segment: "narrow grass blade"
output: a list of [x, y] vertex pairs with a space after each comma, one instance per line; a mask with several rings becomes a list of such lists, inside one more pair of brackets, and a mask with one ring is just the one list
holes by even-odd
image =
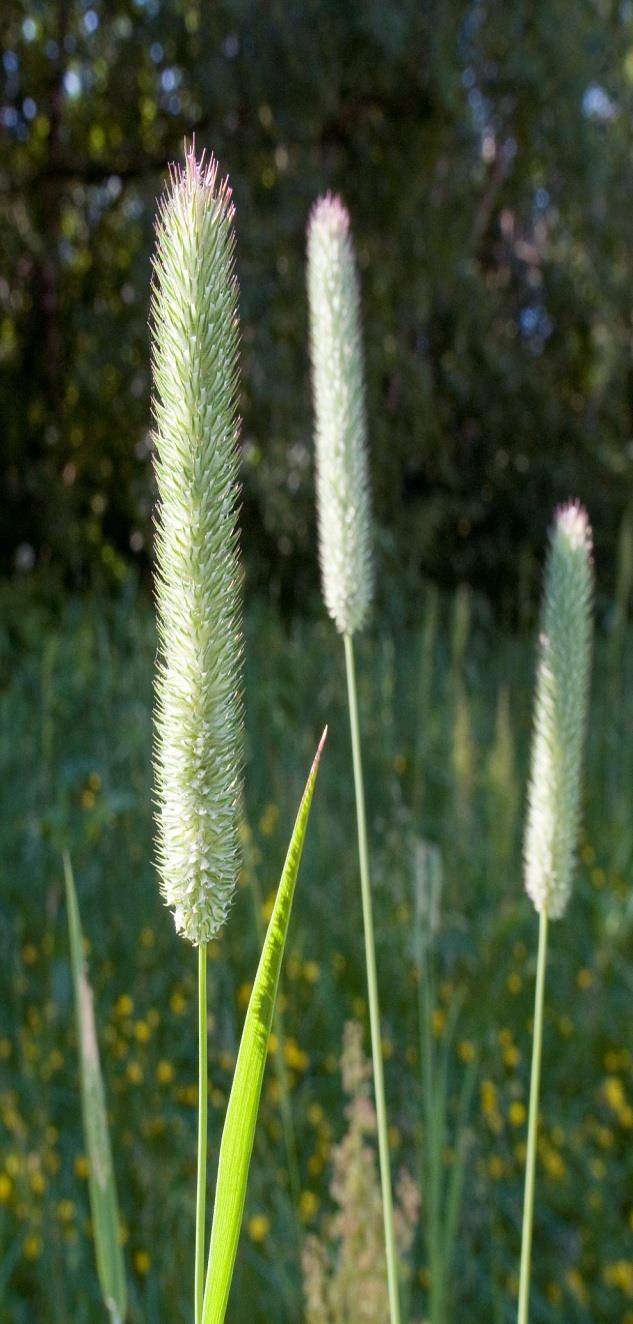
[[241, 1226], [258, 1109], [281, 965], [297, 877], [321, 753], [325, 738], [324, 731], [306, 786], [295, 823], [246, 1016], [221, 1140], [207, 1277], [203, 1309], [203, 1324], [223, 1324], [225, 1317]]
[[105, 1302], [113, 1324], [123, 1324], [128, 1306], [123, 1255], [119, 1240], [119, 1222], [117, 1197], [106, 1111], [104, 1086], [100, 1066], [92, 997], [84, 954], [82, 931], [70, 858], [64, 852], [64, 869], [68, 914], [72, 973], [74, 986], [79, 1050], [81, 1095], [84, 1134], [89, 1163], [89, 1190], [98, 1274]]

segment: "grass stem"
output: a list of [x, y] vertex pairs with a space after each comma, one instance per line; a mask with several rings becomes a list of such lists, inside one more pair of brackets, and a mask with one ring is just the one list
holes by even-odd
[[540, 913], [533, 1038], [533, 1043], [524, 1200], [518, 1309], [518, 1324], [528, 1324], [529, 1314], [529, 1297], [535, 1180], [535, 1169], [542, 1046], [545, 977], [547, 953], [547, 940], [548, 920], [547, 913], [544, 908]]
[[200, 944], [198, 949], [199, 1035], [199, 1103], [198, 1126], [198, 1152], [196, 1208], [195, 1261], [195, 1324], [201, 1324], [205, 1281], [205, 1256], [206, 1238], [205, 1231], [207, 1156], [208, 1063], [207, 970], [207, 944]]
[[393, 1205], [382, 1055], [380, 1018], [367, 838], [363, 777], [352, 635], [345, 633], [344, 638], [357, 817], [359, 856], [371, 1039], [384, 1224], [390, 1316], [391, 1324], [400, 1324], [400, 1314], [397, 1259], [394, 1230]]

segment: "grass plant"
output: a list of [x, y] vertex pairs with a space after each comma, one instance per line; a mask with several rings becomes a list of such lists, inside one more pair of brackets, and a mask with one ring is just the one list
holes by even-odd
[[586, 735], [592, 628], [592, 536], [587, 514], [578, 503], [570, 503], [557, 511], [550, 536], [540, 628], [528, 810], [524, 853], [526, 888], [540, 918], [536, 984], [518, 1308], [518, 1324], [528, 1324], [536, 1159], [548, 930], [549, 920], [562, 919], [569, 904], [579, 828], [582, 756]]
[[[207, 948], [223, 926], [235, 891], [238, 868], [238, 813], [243, 732], [241, 681], [241, 595], [237, 549], [237, 289], [233, 267], [233, 211], [227, 182], [218, 184], [216, 162], [197, 159], [193, 145], [186, 152], [184, 168], [174, 168], [159, 213], [153, 289], [153, 362], [156, 392], [157, 588], [159, 652], [155, 733], [158, 821], [158, 860], [163, 894], [179, 930], [198, 950], [198, 1134], [193, 1295], [195, 1324], [222, 1324], [226, 1314], [240, 1232], [267, 1050], [296, 881], [325, 732], [318, 748], [298, 812], [245, 1017], [220, 1145], [209, 1252], [206, 1245], [208, 1086]], [[65, 863], [80, 1046], [83, 1111], [90, 1161], [90, 1185], [99, 1276], [113, 1324], [123, 1324], [126, 1311], [125, 1277], [118, 1242], [117, 1204], [91, 1000], [81, 961], [81, 933], [70, 865]]]
[[348, 214], [340, 199], [327, 194], [314, 205], [308, 228], [308, 280], [316, 452], [319, 553], [324, 601], [344, 644], [355, 795], [368, 998], [391, 1324], [400, 1324], [400, 1307], [387, 1115], [382, 1056], [382, 1040], [365, 801], [353, 636], [366, 622], [372, 598], [373, 580], [371, 549], [370, 510], [359, 285]]
[[174, 915], [176, 926], [198, 949], [199, 1031], [199, 1111], [195, 1262], [195, 1323], [202, 1324], [206, 1256], [207, 1114], [207, 948], [224, 924], [236, 885], [238, 865], [237, 819], [242, 751], [241, 647], [241, 598], [237, 544], [238, 457], [237, 450], [238, 318], [234, 255], [233, 207], [228, 182], [218, 182], [216, 163], [197, 159], [193, 145], [187, 150], [184, 168], [175, 168], [159, 211], [152, 300], [156, 474], [158, 493], [156, 586], [160, 648], [156, 690], [156, 752], [159, 864], [163, 894]]

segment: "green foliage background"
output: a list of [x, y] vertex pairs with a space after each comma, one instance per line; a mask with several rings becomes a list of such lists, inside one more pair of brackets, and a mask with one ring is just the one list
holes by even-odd
[[[2, 476], [6, 492], [0, 547], [4, 568], [29, 567], [34, 557], [76, 580], [100, 567], [111, 577], [147, 553], [152, 502], [147, 314], [154, 203], [169, 161], [179, 153], [184, 134], [213, 149], [231, 175], [237, 204], [243, 331], [243, 439], [246, 542], [251, 580], [277, 583], [285, 597], [300, 596], [314, 582], [312, 481], [304, 281], [304, 226], [313, 197], [326, 187], [342, 191], [352, 210], [362, 272], [375, 500], [384, 562], [451, 581], [467, 577], [503, 598], [520, 565], [527, 583], [554, 501], [574, 492], [589, 503], [600, 549], [608, 551], [629, 492], [632, 465], [631, 280], [633, 13], [629, 5], [582, 0], [571, 9], [565, 0], [518, 3], [304, 0], [213, 0], [7, 3], [3, 6], [4, 85], [0, 99], [0, 413], [3, 421]], [[612, 558], [598, 556], [603, 577]]]

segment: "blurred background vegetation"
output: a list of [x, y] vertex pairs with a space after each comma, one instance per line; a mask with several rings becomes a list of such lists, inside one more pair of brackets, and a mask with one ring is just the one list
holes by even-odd
[[[3, 1324], [98, 1324], [103, 1318], [91, 1240], [61, 854], [72, 849], [93, 982], [120, 1194], [132, 1324], [190, 1318], [194, 1220], [197, 1083], [195, 961], [160, 898], [153, 866], [150, 745], [154, 623], [149, 603], [128, 581], [116, 595], [69, 597], [62, 611], [4, 588], [0, 598], [0, 1293]], [[424, 1085], [417, 1001], [422, 973], [415, 917], [424, 904], [423, 849], [439, 851], [443, 884], [433, 939], [437, 977], [432, 1019], [434, 1041], [446, 1074], [446, 1133], [440, 1156], [447, 1177], [455, 1160], [462, 1081], [471, 1061], [477, 1070], [465, 1130], [466, 1166], [450, 1320], [515, 1324], [537, 927], [521, 882], [521, 841], [533, 665], [532, 645], [491, 624], [466, 592], [445, 598], [430, 589], [420, 602], [420, 626], [376, 624], [358, 639], [359, 698], [364, 734], [393, 1175], [408, 1168], [423, 1202], [411, 1255], [409, 1324], [429, 1319], [428, 1192], [421, 1169]], [[210, 962], [210, 1156], [213, 1169], [245, 1007], [306, 767], [325, 719], [331, 724], [295, 902], [282, 982], [283, 1036], [278, 1022], [266, 1075], [230, 1316], [238, 1324], [266, 1324], [304, 1321], [299, 1247], [314, 1232], [332, 1249], [333, 1163], [347, 1125], [338, 1067], [344, 1023], [353, 1017], [368, 1028], [342, 648], [329, 620], [296, 617], [284, 630], [277, 611], [252, 603], [246, 622], [247, 758], [242, 872], [234, 909]], [[573, 899], [566, 919], [552, 928], [544, 1059], [532, 1324], [633, 1324], [633, 1056], [630, 1031], [633, 982], [633, 631], [625, 626], [598, 642], [581, 843]], [[375, 1270], [379, 1261], [366, 1200], [356, 1212], [356, 1261]], [[283, 1111], [282, 1067], [291, 1099], [289, 1137]], [[367, 1309], [368, 1324], [385, 1324], [387, 1314]]]
[[272, 584], [291, 605], [314, 586], [314, 531], [304, 278], [304, 230], [311, 202], [325, 187], [341, 191], [351, 207], [362, 271], [375, 502], [384, 575], [423, 573], [447, 585], [466, 579], [511, 608], [517, 587], [532, 585], [547, 520], [555, 501], [573, 492], [588, 501], [596, 529], [601, 580], [608, 587], [615, 531], [630, 498], [633, 457], [631, 334], [631, 216], [633, 212], [633, 5], [581, 0], [571, 18], [567, 0], [522, 3], [399, 0], [341, 4], [339, 0], [213, 0], [48, 0], [26, 4], [4, 0], [3, 85], [0, 100], [0, 399], [4, 501], [0, 553], [5, 571], [51, 566], [67, 581], [122, 577], [130, 560], [147, 569], [152, 501], [148, 305], [153, 214], [169, 161], [179, 155], [185, 134], [216, 153], [232, 180], [237, 206], [243, 345], [244, 542], [251, 584]]
[[[91, 1245], [60, 854], [71, 849], [91, 961], [124, 1222], [133, 1324], [187, 1316], [193, 1218], [196, 1088], [194, 968], [159, 897], [151, 855], [151, 689], [156, 643], [150, 598], [152, 484], [148, 312], [153, 216], [168, 166], [192, 132], [230, 174], [236, 199], [243, 344], [243, 541], [247, 578], [244, 864], [237, 903], [212, 967], [211, 1154], [215, 1153], [259, 940], [307, 766], [325, 719], [331, 722], [288, 948], [282, 1002], [286, 1032], [272, 1045], [232, 1308], [236, 1322], [303, 1319], [299, 1250], [308, 1232], [331, 1238], [332, 1162], [346, 1126], [338, 1062], [345, 1020], [367, 1020], [341, 647], [318, 602], [304, 265], [305, 221], [317, 193], [339, 189], [352, 210], [362, 278], [380, 603], [358, 646], [394, 1168], [405, 1164], [426, 1199], [419, 1168], [423, 1098], [416, 1008], [421, 974], [412, 937], [420, 852], [439, 851], [443, 880], [432, 1032], [446, 1070], [447, 1173], [454, 1161], [463, 1070], [476, 1062], [455, 1283], [455, 1316], [508, 1324], [515, 1318], [535, 948], [534, 915], [521, 887], [521, 837], [533, 667], [533, 611], [546, 527], [555, 503], [573, 493], [586, 501], [596, 530], [600, 622], [577, 887], [568, 920], [552, 936], [535, 1255], [534, 1324], [633, 1324], [633, 1059], [630, 1042], [633, 936], [633, 636], [628, 620], [633, 579], [633, 384], [631, 350], [633, 171], [633, 2], [374, 0], [212, 0], [4, 0], [0, 111], [0, 385], [2, 512], [0, 523], [0, 1311], [9, 1324], [90, 1324], [102, 1317]], [[429, 1309], [429, 1261], [420, 1229], [411, 1252], [411, 1320]], [[279, 1084], [285, 1076], [292, 1100], [290, 1142]]]

